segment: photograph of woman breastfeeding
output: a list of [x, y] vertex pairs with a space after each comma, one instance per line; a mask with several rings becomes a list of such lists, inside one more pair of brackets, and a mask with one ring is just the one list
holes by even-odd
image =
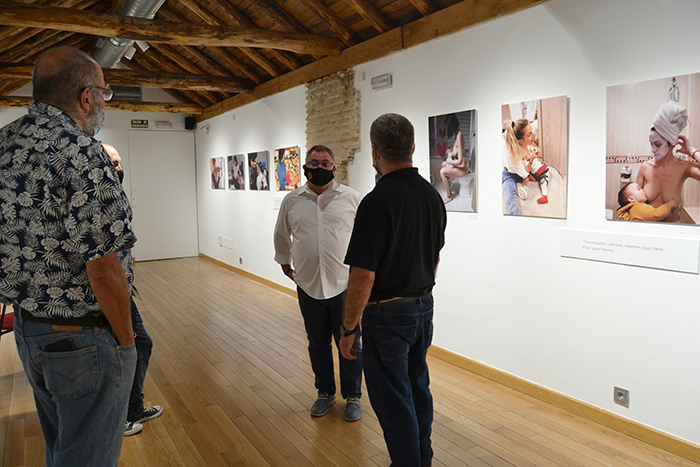
[[502, 106], [502, 154], [503, 168], [502, 175], [503, 213], [507, 215], [554, 218], [566, 218], [567, 183], [566, 178], [568, 155], [568, 127], [567, 96], [560, 96], [552, 98], [521, 102]]
[[693, 144], [700, 145], [700, 93], [696, 90], [700, 84], [700, 73], [610, 87], [607, 90], [606, 214], [607, 219], [674, 223], [700, 225], [700, 153]]
[[475, 170], [476, 166], [476, 110], [460, 112], [430, 117], [428, 122], [429, 130], [431, 183], [442, 197], [448, 211], [476, 212]]

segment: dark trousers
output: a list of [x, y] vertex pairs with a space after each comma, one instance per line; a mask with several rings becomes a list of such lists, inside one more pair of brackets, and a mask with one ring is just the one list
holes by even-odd
[[429, 386], [429, 373], [426, 358], [433, 337], [433, 299], [431, 295], [406, 302], [380, 306], [370, 304], [364, 311], [362, 319], [365, 377], [370, 401], [380, 423], [392, 462], [391, 467], [415, 467], [431, 465], [433, 454], [431, 439], [433, 416], [433, 401]]
[[137, 355], [136, 368], [134, 379], [130, 394], [128, 406], [127, 420], [132, 422], [142, 418], [144, 410], [143, 399], [144, 401], [143, 388], [144, 382], [152, 350], [153, 346], [153, 342], [145, 329], [144, 324], [133, 298], [131, 301], [131, 314], [133, 329], [136, 335], [135, 340], [136, 351]]
[[[336, 348], [340, 338], [340, 329], [344, 298], [344, 293], [330, 299], [316, 300], [305, 293], [301, 288], [297, 286], [298, 299], [309, 342], [308, 350], [315, 377], [315, 386], [320, 394], [335, 394], [336, 390], [334, 374], [332, 346], [331, 339], [335, 339]], [[343, 398], [361, 396], [362, 372], [362, 355], [360, 341], [360, 333], [359, 328], [357, 333], [358, 351], [356, 360], [348, 360], [339, 355], [339, 368], [341, 387], [341, 394]]]

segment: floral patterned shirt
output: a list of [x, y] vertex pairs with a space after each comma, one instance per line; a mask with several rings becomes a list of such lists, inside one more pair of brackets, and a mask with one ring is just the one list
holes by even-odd
[[[35, 101], [29, 105], [28, 114], [0, 129], [0, 302], [19, 306], [37, 317], [70, 318], [100, 315], [101, 311], [88, 278], [86, 264], [108, 254], [131, 248], [136, 239], [132, 229], [131, 208], [112, 164], [99, 142], [85, 133], [72, 118], [56, 107]], [[127, 269], [129, 285], [132, 279]]]

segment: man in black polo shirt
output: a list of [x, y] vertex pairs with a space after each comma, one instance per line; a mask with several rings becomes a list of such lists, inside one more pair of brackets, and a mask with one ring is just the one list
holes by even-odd
[[433, 454], [430, 437], [433, 418], [433, 407], [426, 356], [432, 339], [433, 298], [431, 294], [440, 251], [444, 243], [446, 212], [440, 195], [413, 167], [412, 156], [415, 149], [413, 125], [404, 117], [396, 114], [385, 114], [374, 120], [370, 131], [373, 165], [381, 177], [375, 188], [360, 203], [345, 261], [351, 268], [345, 304], [340, 346], [343, 357], [353, 359], [356, 345], [353, 335], [362, 316], [363, 363], [369, 398], [382, 427], [393, 467], [431, 466]]

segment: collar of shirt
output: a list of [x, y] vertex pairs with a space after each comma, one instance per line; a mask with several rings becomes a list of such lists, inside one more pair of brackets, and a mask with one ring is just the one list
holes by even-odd
[[324, 195], [331, 192], [340, 192], [339, 183], [334, 179], [331, 186], [319, 195], [318, 195], [309, 187], [309, 183], [308, 181], [303, 185], [300, 188], [297, 194], [300, 195], [310, 195], [316, 197]]

